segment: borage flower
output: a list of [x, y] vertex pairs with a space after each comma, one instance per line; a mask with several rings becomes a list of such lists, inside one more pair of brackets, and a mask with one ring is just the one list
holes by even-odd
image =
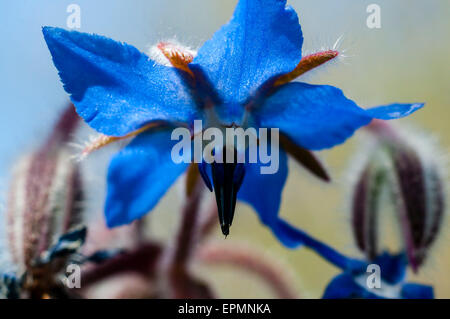
[[434, 299], [434, 290], [432, 286], [409, 282], [407, 272], [409, 267], [415, 267], [409, 262], [406, 251], [395, 254], [390, 253], [386, 251], [378, 254], [372, 259], [350, 257], [343, 254], [299, 229], [291, 228], [290, 233], [291, 237], [294, 237], [306, 247], [310, 249], [332, 265], [341, 270], [341, 273], [334, 277], [326, 287], [322, 298], [327, 299], [344, 299], [353, 298], [376, 299]]
[[215, 189], [223, 233], [227, 234], [232, 221], [236, 198], [253, 206], [263, 223], [271, 229], [280, 241], [291, 248], [301, 244], [292, 227], [278, 216], [282, 190], [288, 173], [286, 152], [291, 154], [323, 179], [328, 179], [326, 173], [308, 150], [318, 150], [332, 147], [343, 142], [357, 129], [369, 123], [373, 118], [392, 119], [409, 115], [423, 104], [398, 104], [364, 110], [345, 97], [341, 90], [331, 86], [289, 82], [307, 71], [336, 57], [338, 52], [326, 51], [301, 58], [303, 37], [296, 13], [284, 0], [240, 0], [231, 21], [216, 32], [214, 36], [202, 46], [196, 55], [173, 44], [161, 43], [157, 46], [172, 65], [158, 64], [132, 46], [103, 37], [44, 26], [43, 33], [65, 88], [76, 106], [78, 112], [91, 127], [107, 136], [95, 147], [123, 137], [136, 136], [132, 142], [112, 159], [108, 175], [108, 193], [106, 201], [106, 218], [109, 226], [118, 226], [139, 218], [152, 209], [174, 181], [186, 170], [188, 164], [173, 162], [170, 155], [175, 142], [170, 139], [173, 126], [185, 126], [193, 131], [193, 120], [203, 120], [203, 127], [278, 128], [282, 134], [278, 173], [270, 175], [260, 175], [260, 163], [245, 164], [244, 169], [236, 169], [231, 162], [212, 169], [212, 177], [203, 170], [205, 183]]
[[[393, 255], [385, 252], [380, 255], [370, 262], [360, 261], [365, 266], [358, 269], [344, 268], [342, 273], [333, 278], [326, 288], [322, 298], [329, 299], [358, 298], [371, 299], [434, 299], [434, 291], [432, 286], [409, 282], [407, 280], [407, 276], [408, 262], [405, 254]], [[378, 267], [373, 269], [372, 264]], [[376, 272], [378, 268], [380, 273]], [[380, 278], [376, 278], [379, 274]]]

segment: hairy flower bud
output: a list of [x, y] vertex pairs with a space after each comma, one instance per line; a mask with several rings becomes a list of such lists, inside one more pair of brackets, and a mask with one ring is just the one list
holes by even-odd
[[355, 238], [358, 248], [365, 252], [367, 257], [371, 260], [376, 257], [378, 250], [377, 225], [378, 201], [386, 174], [382, 168], [371, 165], [368, 165], [361, 174], [354, 191], [352, 205], [352, 224]]
[[393, 161], [398, 183], [397, 193], [401, 199], [397, 203], [398, 212], [401, 224], [408, 257], [413, 270], [417, 270], [424, 261], [431, 245], [435, 240], [441, 225], [444, 213], [444, 193], [442, 180], [438, 172], [438, 168], [429, 162], [425, 162], [415, 150], [407, 147], [399, 148], [392, 150]]
[[82, 193], [79, 169], [74, 162], [66, 145], [79, 120], [72, 106], [70, 106], [61, 117], [50, 136], [38, 150], [31, 154], [24, 157], [16, 164], [9, 193], [7, 210], [8, 236], [10, 252], [15, 263], [18, 267], [19, 273], [28, 272], [39, 259], [61, 235], [65, 233], [76, 224], [79, 214], [80, 202]]
[[369, 127], [377, 140], [376, 147], [372, 148], [369, 159], [356, 184], [353, 195], [352, 214], [353, 230], [358, 247], [365, 252], [369, 259], [373, 259], [377, 254], [377, 222], [382, 190], [387, 189], [394, 205], [400, 224], [404, 247], [410, 265], [415, 272], [422, 265], [432, 244], [436, 238], [442, 223], [445, 207], [445, 202], [442, 175], [433, 150], [425, 150], [416, 143], [419, 138], [412, 142], [384, 122], [375, 122]]

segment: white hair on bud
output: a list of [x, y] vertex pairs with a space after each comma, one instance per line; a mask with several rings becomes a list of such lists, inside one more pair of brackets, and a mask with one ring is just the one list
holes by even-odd
[[[56, 166], [52, 183], [48, 193], [48, 206], [51, 208], [57, 208], [61, 209], [61, 213], [50, 213], [50, 228], [51, 226], [50, 234], [52, 235], [51, 242], [55, 242], [66, 230], [64, 227], [69, 215], [73, 217], [74, 213], [68, 211], [74, 200], [72, 192], [74, 186], [69, 184], [73, 183], [73, 175], [76, 174], [77, 166], [72, 163], [70, 153], [65, 149], [59, 152]], [[75, 203], [77, 206], [79, 203]]]
[[411, 125], [402, 125], [394, 124], [393, 126], [396, 130], [397, 134], [409, 145], [416, 150], [418, 154], [425, 164], [430, 165], [435, 165], [436, 168], [441, 177], [446, 180], [448, 179], [448, 170], [449, 160], [448, 151], [440, 150], [440, 142], [438, 136], [430, 134], [421, 129], [418, 128]]
[[26, 208], [26, 200], [27, 196], [26, 191], [26, 186], [29, 168], [32, 162], [32, 158], [31, 155], [27, 155], [19, 160], [17, 164], [13, 168], [13, 174], [12, 172], [13, 179], [11, 183], [8, 201], [7, 216], [6, 215], [8, 227], [7, 231], [8, 233], [8, 242], [9, 252], [20, 272], [25, 271], [25, 262], [23, 248], [25, 243], [24, 242], [24, 216]]
[[[345, 184], [350, 186], [349, 190], [353, 191], [354, 187], [357, 183], [360, 176], [366, 167], [373, 155], [373, 151], [376, 150], [380, 143], [377, 138], [369, 134], [365, 134], [361, 135], [355, 135], [358, 145], [358, 150], [354, 153], [349, 161], [348, 168], [346, 169], [346, 173], [343, 179]], [[381, 165], [389, 166], [388, 158], [379, 158], [382, 160]]]
[[165, 40], [159, 41], [157, 45], [148, 46], [147, 53], [149, 55], [150, 59], [154, 61], [155, 63], [166, 66], [172, 66], [171, 62], [169, 60], [161, 51], [158, 47], [159, 42], [160, 43], [166, 43], [170, 44], [173, 48], [177, 49], [182, 52], [186, 52], [194, 57], [197, 55], [197, 51], [188, 46], [183, 45], [179, 43], [176, 39], [167, 39], [169, 40]]
[[[342, 204], [345, 208], [343, 210], [346, 222], [345, 227], [348, 233], [352, 234], [351, 239], [350, 250], [354, 256], [359, 256], [365, 259], [365, 253], [360, 250], [355, 243], [352, 221], [353, 215], [353, 202], [355, 189], [365, 169], [374, 156], [377, 156], [377, 165], [389, 171], [392, 171], [392, 163], [387, 153], [378, 151], [381, 146], [381, 140], [372, 134], [362, 131], [361, 133], [354, 136], [357, 146], [357, 148], [349, 160], [343, 175], [342, 180], [343, 197], [344, 199]], [[386, 242], [385, 237], [391, 234], [390, 229], [387, 229], [381, 225], [389, 225], [391, 222], [395, 223], [395, 217], [390, 214], [385, 214], [378, 228], [378, 247], [381, 248]], [[389, 188], [384, 188], [380, 196], [384, 198], [388, 196]], [[401, 238], [396, 235], [392, 244], [396, 246], [400, 243]]]

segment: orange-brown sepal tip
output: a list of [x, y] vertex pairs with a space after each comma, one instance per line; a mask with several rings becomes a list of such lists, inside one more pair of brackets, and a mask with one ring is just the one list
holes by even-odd
[[152, 122], [136, 130], [131, 132], [124, 136], [117, 137], [115, 136], [111, 136], [100, 134], [86, 143], [80, 155], [80, 160], [83, 159], [93, 152], [102, 148], [114, 142], [134, 137], [139, 134], [147, 130], [160, 126], [162, 124], [159, 122]]
[[193, 75], [189, 68], [188, 69], [188, 64], [192, 62], [194, 58], [194, 54], [190, 51], [178, 45], [172, 43], [166, 42], [160, 42], [157, 46], [158, 48], [169, 61], [173, 67], [177, 68], [186, 72], [193, 76]]
[[334, 50], [329, 50], [327, 51], [319, 52], [303, 57], [299, 63], [293, 71], [289, 73], [283, 75], [277, 79], [274, 85], [277, 86], [287, 83], [291, 81], [305, 73], [333, 59], [339, 55], [339, 52]]

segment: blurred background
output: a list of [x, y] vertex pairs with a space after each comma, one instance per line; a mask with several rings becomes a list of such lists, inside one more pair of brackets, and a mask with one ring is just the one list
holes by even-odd
[[[290, 0], [289, 2], [298, 13], [304, 36], [304, 54], [331, 47], [342, 36], [338, 49], [345, 52], [338, 60], [315, 70], [301, 79], [312, 83], [336, 85], [361, 106], [366, 107], [397, 102], [427, 102], [426, 108], [399, 122], [437, 137], [445, 154], [450, 146], [450, 128], [448, 124], [450, 112], [450, 2], [446, 0], [368, 0]], [[20, 155], [38, 145], [46, 135], [68, 99], [62, 87], [41, 33], [41, 27], [47, 25], [66, 28], [67, 6], [73, 2], [81, 7], [81, 31], [98, 33], [131, 44], [144, 51], [160, 40], [176, 38], [181, 43], [197, 48], [231, 17], [236, 1], [196, 0], [63, 1], [45, 0], [0, 1], [0, 3], [0, 36], [2, 43], [0, 54], [0, 179], [1, 207], [3, 207], [11, 166]], [[351, 186], [348, 179], [354, 156], [364, 140], [356, 136], [343, 145], [319, 154], [331, 172], [333, 183], [326, 185], [313, 178], [295, 163], [290, 161], [290, 175], [284, 192], [281, 213], [286, 219], [329, 244], [350, 255], [358, 256], [349, 225], [349, 197]], [[295, 281], [301, 297], [320, 298], [325, 286], [338, 270], [307, 250], [287, 250], [277, 242], [266, 228], [260, 226], [256, 216], [249, 207], [239, 204], [237, 209], [234, 223], [226, 244], [244, 243], [283, 266]], [[225, 268], [210, 270], [200, 266], [196, 269], [201, 276], [212, 280], [221, 297], [249, 298], [272, 297], [269, 289], [253, 277]], [[448, 227], [443, 227], [443, 232], [430, 257], [418, 276], [412, 276], [410, 280], [434, 285], [437, 298], [450, 298], [450, 250], [448, 246]], [[172, 188], [152, 215], [150, 226], [153, 234], [161, 239], [168, 238], [175, 230], [182, 184]], [[92, 189], [88, 205], [93, 214], [102, 214], [104, 174], [109, 157], [114, 150], [109, 149], [93, 155], [85, 161], [85, 174]], [[381, 8], [381, 29], [370, 29], [366, 26], [367, 6], [376, 2]], [[218, 226], [215, 240], [224, 242]], [[386, 230], [387, 242], [392, 245], [389, 234]], [[392, 215], [386, 210], [386, 221]], [[92, 133], [86, 128], [86, 135]]]

